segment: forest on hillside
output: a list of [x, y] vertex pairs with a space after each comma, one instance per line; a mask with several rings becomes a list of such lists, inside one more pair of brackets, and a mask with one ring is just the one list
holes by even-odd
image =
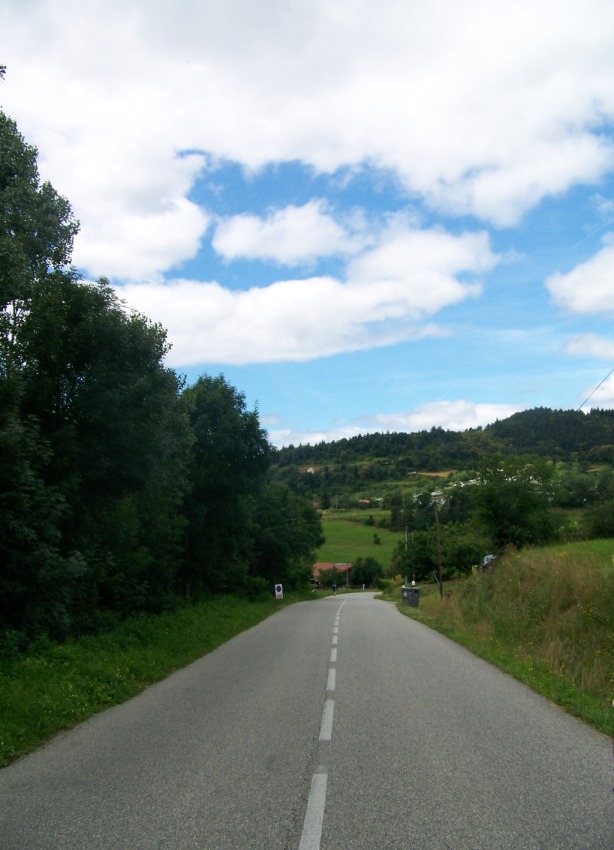
[[480, 564], [487, 553], [502, 553], [506, 548], [593, 537], [614, 537], [614, 410], [593, 410], [589, 413], [542, 408], [519, 413], [489, 426], [460, 433], [437, 428], [417, 433], [379, 433], [313, 446], [289, 447], [276, 452], [269, 474], [272, 480], [282, 482], [296, 493], [310, 498], [333, 518], [337, 510], [352, 509], [355, 521], [406, 534], [393, 553], [392, 565], [381, 564], [382, 571], [424, 578], [441, 568], [445, 576], [461, 574]]
[[580, 507], [595, 500], [606, 491], [614, 463], [614, 410], [592, 410], [588, 413], [539, 408], [518, 413], [486, 427], [457, 432], [436, 428], [415, 433], [376, 433], [314, 445], [291, 446], [274, 452], [270, 474], [272, 479], [287, 484], [293, 491], [317, 500], [324, 508], [329, 507], [333, 499], [347, 507], [356, 502], [372, 499], [375, 494], [383, 495], [383, 501], [388, 502], [395, 489], [425, 489], [424, 477], [454, 477], [466, 481], [475, 479], [484, 460], [492, 457], [509, 458], [526, 455], [550, 462], [556, 482], [557, 505]]
[[533, 454], [558, 460], [614, 464], [614, 410], [593, 409], [589, 412], [538, 408], [517, 413], [490, 425], [460, 432], [449, 431], [439, 427], [412, 433], [392, 432], [367, 434], [325, 443], [284, 447], [276, 452], [275, 463], [278, 467], [305, 466], [356, 463], [366, 459], [373, 463], [377, 461], [385, 463], [392, 472], [433, 471], [449, 468], [475, 467], [485, 454]]
[[0, 110], [0, 598], [0, 653], [18, 652], [39, 638], [59, 639], [94, 631], [141, 611], [161, 611], [206, 594], [230, 592], [255, 596], [282, 582], [289, 588], [307, 583], [322, 527], [311, 502], [267, 477], [273, 452], [255, 411], [246, 410], [245, 397], [222, 377], [203, 376], [190, 387], [163, 362], [168, 349], [165, 329], [126, 307], [107, 280], [86, 283], [70, 265], [73, 241], [79, 227], [68, 201], [39, 178], [36, 149], [26, 142], [13, 121]]

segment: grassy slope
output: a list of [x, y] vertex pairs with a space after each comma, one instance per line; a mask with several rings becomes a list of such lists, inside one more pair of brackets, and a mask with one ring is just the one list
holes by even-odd
[[[326, 541], [317, 553], [317, 560], [327, 562], [351, 563], [358, 557], [373, 557], [387, 569], [390, 563], [392, 552], [397, 542], [402, 539], [403, 534], [372, 526], [363, 525], [364, 520], [371, 514], [377, 519], [377, 512], [340, 512], [323, 516], [323, 530]], [[380, 543], [374, 544], [374, 533], [378, 536]], [[363, 522], [354, 521], [348, 517], [355, 516]]]
[[[473, 576], [447, 585], [443, 600], [435, 587], [424, 587], [419, 610], [400, 605], [403, 612], [446, 634], [603, 732], [614, 735], [614, 568], [612, 564], [614, 541], [600, 540], [513, 553], [500, 560], [490, 574]], [[395, 588], [390, 595], [400, 602], [400, 588]]]

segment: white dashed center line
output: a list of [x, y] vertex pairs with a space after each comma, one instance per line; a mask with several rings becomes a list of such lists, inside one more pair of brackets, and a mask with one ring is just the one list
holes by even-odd
[[[320, 843], [326, 799], [326, 791], [328, 775], [325, 767], [321, 766], [313, 775], [300, 844], [298, 850], [320, 850]], [[331, 742], [332, 736], [334, 705], [333, 697], [327, 697], [324, 704], [319, 737], [319, 742], [324, 743]], [[333, 632], [329, 664], [334, 665], [337, 661], [337, 649], [340, 612], [345, 604], [345, 600], [339, 607], [336, 614]], [[326, 691], [330, 694], [336, 690], [336, 667], [330, 666], [328, 670]]]
[[332, 740], [332, 730], [334, 707], [334, 699], [327, 699], [324, 705], [320, 731], [319, 742]]
[[319, 850], [323, 821], [326, 797], [327, 773], [315, 773], [312, 778], [311, 787], [299, 850]]

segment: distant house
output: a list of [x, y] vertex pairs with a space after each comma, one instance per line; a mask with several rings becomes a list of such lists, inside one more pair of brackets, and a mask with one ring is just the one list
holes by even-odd
[[348, 573], [352, 566], [351, 563], [321, 562], [318, 562], [313, 565], [313, 573], [312, 573], [314, 581], [319, 581], [320, 573], [327, 570], [335, 569], [341, 573]]

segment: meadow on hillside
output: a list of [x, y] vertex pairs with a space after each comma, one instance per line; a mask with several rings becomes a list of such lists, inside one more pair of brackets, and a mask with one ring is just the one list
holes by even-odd
[[[361, 522], [348, 518], [355, 515], [358, 520], [358, 512], [341, 512], [324, 515], [322, 524], [325, 542], [317, 551], [317, 561], [337, 563], [352, 563], [358, 558], [373, 557], [384, 567], [384, 571], [388, 572], [394, 548], [403, 537], [402, 532], [393, 532], [375, 525], [363, 524], [370, 514], [360, 513]], [[376, 512], [371, 512], [372, 516], [377, 519]]]

